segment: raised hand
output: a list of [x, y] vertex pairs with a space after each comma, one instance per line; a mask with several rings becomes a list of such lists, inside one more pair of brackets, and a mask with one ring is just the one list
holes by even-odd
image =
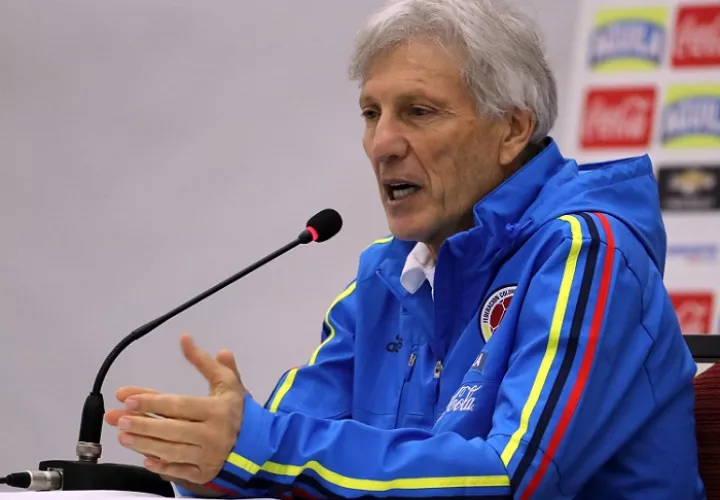
[[[170, 478], [201, 484], [211, 481], [221, 470], [236, 441], [242, 422], [245, 388], [242, 383], [233, 355], [228, 351], [221, 351], [216, 359], [195, 345], [190, 335], [182, 335], [181, 348], [186, 359], [195, 366], [208, 382], [210, 393], [209, 397], [196, 397], [159, 393], [153, 390], [135, 387], [123, 387], [117, 391], [118, 400], [125, 403], [125, 409], [114, 409], [107, 412], [105, 421], [120, 428], [119, 442], [124, 446], [146, 456], [144, 466], [150, 470]], [[164, 418], [154, 418], [145, 414], [153, 414]]]

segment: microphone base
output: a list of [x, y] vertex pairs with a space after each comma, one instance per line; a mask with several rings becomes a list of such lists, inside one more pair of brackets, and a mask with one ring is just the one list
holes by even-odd
[[141, 467], [121, 464], [103, 463], [97, 463], [82, 461], [51, 460], [40, 462], [39, 470], [59, 470], [62, 474], [62, 490], [76, 491], [93, 490], [107, 490], [145, 493], [174, 498], [175, 494], [171, 483], [162, 479], [160, 476]]

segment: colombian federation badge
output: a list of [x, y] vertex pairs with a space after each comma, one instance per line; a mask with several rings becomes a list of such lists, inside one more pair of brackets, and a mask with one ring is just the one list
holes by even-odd
[[509, 307], [516, 289], [516, 285], [507, 285], [495, 290], [490, 295], [483, 304], [480, 310], [479, 317], [479, 325], [481, 334], [486, 343], [491, 337], [499, 326]]

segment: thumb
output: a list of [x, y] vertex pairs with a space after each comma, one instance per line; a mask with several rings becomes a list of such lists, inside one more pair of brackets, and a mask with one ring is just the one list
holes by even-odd
[[242, 383], [238, 368], [237, 367], [236, 361], [232, 352], [226, 349], [223, 349], [217, 354], [216, 359], [219, 363], [233, 371], [237, 379]]
[[183, 334], [180, 340], [181, 348], [185, 357], [204, 377], [208, 381], [212, 395], [225, 389], [232, 389], [238, 385], [239, 381], [236, 375], [233, 371], [206, 352], [195, 345], [195, 343], [189, 335]]
[[233, 371], [238, 381], [245, 391], [248, 392], [243, 383], [237, 365], [235, 358], [232, 352], [226, 349], [223, 349], [217, 354], [216, 359], [222, 365]]

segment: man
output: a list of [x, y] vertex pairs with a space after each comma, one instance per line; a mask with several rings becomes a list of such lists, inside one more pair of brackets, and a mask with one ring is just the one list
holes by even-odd
[[[356, 278], [332, 304], [325, 317], [323, 340], [306, 365], [286, 373], [263, 408], [246, 393], [230, 352], [221, 352], [215, 360], [183, 336], [181, 343], [186, 357], [211, 383], [210, 397], [194, 398], [128, 387], [117, 392], [126, 409], [108, 411], [107, 421], [121, 428], [120, 443], [146, 456], [145, 466], [185, 486], [184, 494], [279, 497], [455, 497], [565, 499], [701, 499], [705, 496], [698, 472], [694, 431], [692, 378], [696, 371], [662, 282], [666, 241], [651, 164], [647, 156], [584, 166], [563, 158], [549, 133], [556, 116], [556, 88], [533, 23], [500, 0], [407, 0], [392, 2], [361, 30], [351, 72], [361, 81], [360, 107], [366, 124], [363, 146], [375, 170], [392, 237], [378, 240], [362, 253]], [[164, 419], [148, 418], [144, 413], [164, 415]]]

